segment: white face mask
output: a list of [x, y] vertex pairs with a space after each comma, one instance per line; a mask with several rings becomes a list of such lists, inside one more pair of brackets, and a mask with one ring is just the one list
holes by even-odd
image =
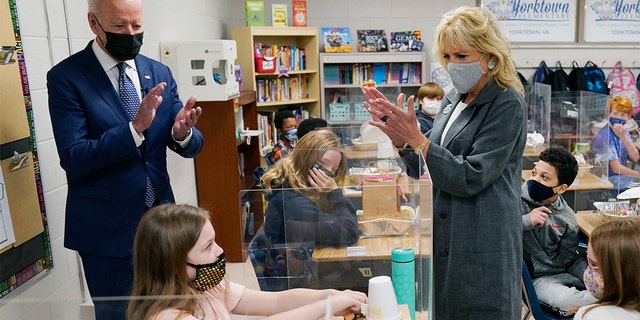
[[421, 103], [423, 112], [428, 115], [433, 116], [434, 116], [439, 112], [442, 100], [432, 100], [424, 97]]
[[456, 63], [450, 62], [447, 66], [447, 70], [450, 76], [452, 82], [457, 91], [461, 94], [464, 94], [469, 92], [481, 78], [485, 72], [481, 67], [480, 62], [485, 55], [484, 52], [478, 61], [470, 63]]

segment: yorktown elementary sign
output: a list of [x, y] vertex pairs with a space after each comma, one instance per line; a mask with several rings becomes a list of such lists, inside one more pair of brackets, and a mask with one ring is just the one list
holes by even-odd
[[624, 0], [600, 1], [586, 0], [585, 11], [584, 38], [586, 42], [637, 42], [640, 37], [640, 0]]
[[482, 6], [492, 12], [500, 22], [502, 30], [511, 42], [576, 42], [576, 19], [577, 5], [575, 0], [482, 0]]

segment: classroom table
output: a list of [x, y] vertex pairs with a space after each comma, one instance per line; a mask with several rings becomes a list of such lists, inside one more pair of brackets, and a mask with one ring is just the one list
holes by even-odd
[[428, 256], [431, 251], [431, 235], [413, 235], [393, 236], [362, 236], [353, 247], [365, 247], [365, 255], [349, 256], [347, 253], [347, 247], [332, 247], [316, 248], [313, 253], [312, 260], [319, 263], [327, 262], [346, 261], [371, 260], [391, 260], [391, 249], [398, 247], [411, 247], [418, 252], [417, 248], [420, 248], [420, 252], [424, 255]]
[[348, 289], [367, 292], [368, 282], [370, 278], [381, 275], [391, 276], [391, 252], [393, 248], [406, 246], [411, 247], [421, 254], [416, 254], [416, 280], [420, 285], [416, 292], [416, 311], [425, 311], [429, 309], [431, 295], [429, 294], [431, 279], [431, 270], [430, 255], [432, 248], [432, 241], [431, 234], [425, 232], [421, 235], [411, 232], [411, 234], [400, 236], [361, 237], [352, 247], [365, 247], [363, 255], [349, 256], [347, 247], [333, 247], [315, 248], [311, 259], [314, 265], [315, 279], [316, 288], [324, 289], [329, 288], [344, 290]]
[[597, 215], [596, 210], [585, 210], [576, 212], [576, 217], [578, 224], [580, 230], [589, 238], [594, 229], [598, 226], [606, 221], [603, 217]]

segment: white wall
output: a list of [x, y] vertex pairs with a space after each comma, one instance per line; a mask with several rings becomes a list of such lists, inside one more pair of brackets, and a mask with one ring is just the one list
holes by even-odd
[[[47, 108], [46, 73], [54, 64], [83, 48], [93, 36], [87, 24], [85, 0], [18, 0], [19, 17], [34, 111], [37, 145], [40, 161], [47, 214], [53, 250], [54, 269], [19, 288], [0, 301], [0, 312], [3, 320], [26, 319], [88, 319], [92, 309], [80, 308], [83, 296], [78, 264], [75, 252], [63, 248], [64, 209], [67, 189], [65, 175], [59, 164]], [[349, 27], [354, 38], [356, 29], [421, 30], [428, 51], [434, 39], [433, 33], [442, 13], [460, 5], [476, 5], [476, 0], [451, 0], [447, 1], [423, 0], [308, 0], [308, 25], [317, 27], [334, 26]], [[236, 0], [145, 0], [145, 38], [142, 53], [159, 60], [159, 42], [166, 40], [196, 40], [228, 38], [230, 27], [244, 25], [244, 1]], [[614, 46], [603, 44], [597, 46], [580, 44], [568, 45], [514, 45], [514, 60], [526, 76], [530, 76], [541, 59], [545, 59], [550, 67], [560, 58], [568, 73], [573, 58], [583, 65], [588, 58], [604, 66], [606, 74], [616, 60], [621, 59], [628, 67], [640, 67], [638, 45]], [[197, 204], [193, 161], [183, 159], [169, 152], [169, 170], [177, 202]], [[266, 0], [265, 4], [267, 24], [270, 24], [270, 3], [291, 3], [287, 0]], [[429, 52], [429, 60], [436, 61]], [[638, 75], [638, 69], [632, 69]]]

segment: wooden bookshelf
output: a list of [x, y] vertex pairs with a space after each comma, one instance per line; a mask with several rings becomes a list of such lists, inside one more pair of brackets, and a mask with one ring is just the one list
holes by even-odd
[[[205, 142], [202, 151], [195, 159], [196, 180], [199, 206], [208, 210], [211, 214], [213, 223], [216, 229], [216, 242], [224, 248], [226, 256], [229, 262], [242, 262], [246, 260], [246, 250], [245, 245], [254, 235], [245, 233], [245, 224], [242, 204], [247, 200], [251, 205], [251, 210], [254, 214], [253, 225], [254, 230], [258, 230], [262, 225], [263, 220], [262, 201], [261, 193], [257, 191], [249, 191], [255, 184], [252, 178], [252, 171], [260, 165], [260, 151], [257, 137], [238, 137], [236, 125], [236, 107], [242, 106], [243, 129], [257, 129], [257, 110], [254, 91], [244, 91], [238, 98], [225, 101], [199, 101], [195, 103], [204, 110], [197, 124], [198, 129], [202, 132]], [[240, 167], [238, 154], [243, 154], [244, 162], [244, 168]], [[249, 144], [246, 139], [251, 139]]]
[[273, 72], [257, 72], [254, 56], [254, 46], [258, 43], [279, 47], [290, 47], [303, 48], [305, 52], [305, 61], [306, 67], [302, 70], [287, 72], [291, 78], [296, 77], [307, 78], [306, 97], [286, 100], [272, 101], [264, 101], [258, 95], [257, 100], [257, 108], [272, 111], [284, 108], [302, 106], [308, 111], [310, 116], [317, 117], [322, 116], [319, 104], [320, 98], [320, 80], [318, 64], [318, 29], [313, 27], [235, 27], [231, 29], [231, 37], [237, 42], [238, 54], [236, 63], [242, 67], [243, 90], [258, 91], [258, 85], [260, 81], [274, 81], [279, 78], [280, 74], [277, 70]]
[[[321, 90], [322, 117], [327, 120], [333, 125], [359, 125], [368, 119], [368, 113], [363, 107], [364, 97], [361, 90], [363, 82], [374, 78], [375, 67], [382, 66], [382, 77], [384, 82], [376, 81], [376, 87], [390, 99], [394, 101], [399, 93], [405, 93], [407, 97], [411, 95], [415, 95], [422, 84], [428, 81], [427, 76], [426, 52], [380, 52], [374, 53], [355, 52], [351, 53], [320, 53], [319, 62]], [[333, 108], [340, 111], [339, 116], [331, 115], [331, 103], [337, 103], [341, 109]], [[403, 83], [401, 79], [391, 79], [402, 74], [397, 72], [403, 72], [409, 75]], [[335, 74], [336, 69], [344, 70], [347, 74]], [[402, 71], [396, 72], [397, 68], [401, 68]], [[349, 110], [348, 115], [345, 110]]]

